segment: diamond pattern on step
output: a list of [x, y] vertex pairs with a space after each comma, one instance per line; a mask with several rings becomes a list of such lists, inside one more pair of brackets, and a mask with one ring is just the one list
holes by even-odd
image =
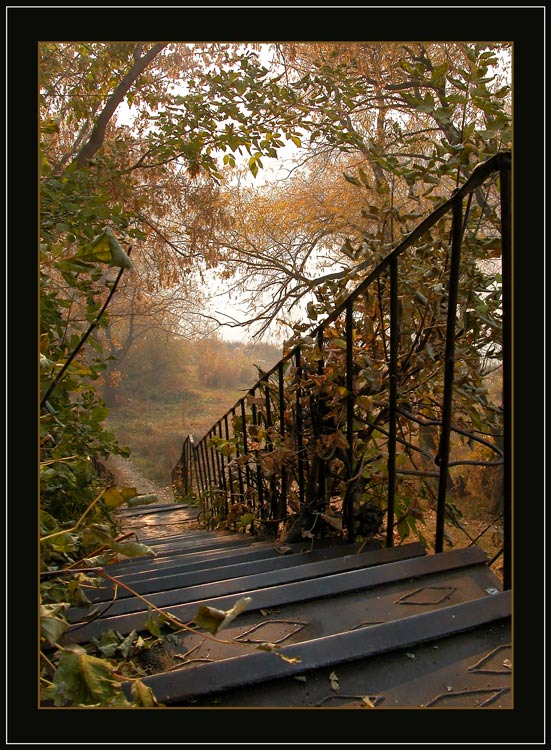
[[451, 597], [457, 588], [452, 586], [447, 587], [427, 586], [415, 590], [406, 594], [393, 602], [396, 604], [425, 605], [436, 605]]
[[511, 653], [511, 644], [506, 644], [498, 646], [468, 668], [467, 671], [473, 673], [496, 674], [510, 674], [512, 668]]

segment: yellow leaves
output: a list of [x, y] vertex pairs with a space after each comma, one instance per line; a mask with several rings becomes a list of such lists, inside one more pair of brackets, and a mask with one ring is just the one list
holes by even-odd
[[137, 489], [118, 485], [114, 485], [107, 488], [106, 489], [103, 494], [103, 501], [108, 508], [113, 509], [127, 502], [132, 498], [137, 496]]

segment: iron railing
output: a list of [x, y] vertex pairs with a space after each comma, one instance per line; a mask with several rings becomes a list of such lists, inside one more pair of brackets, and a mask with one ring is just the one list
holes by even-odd
[[[503, 544], [496, 557], [503, 553], [504, 588], [511, 588], [511, 377], [511, 153], [503, 151], [476, 167], [471, 177], [391, 251], [325, 320], [307, 334], [196, 442], [187, 437], [172, 479], [189, 493], [194, 485], [207, 515], [232, 521], [253, 534], [260, 530], [276, 533], [289, 516], [304, 521], [303, 529], [324, 523], [343, 530], [349, 541], [383, 530], [387, 547], [410, 529], [418, 532], [417, 521], [422, 514], [413, 482], [424, 482], [425, 495], [431, 481], [435, 513], [434, 551], [441, 552], [454, 506], [450, 501], [451, 468], [461, 463], [451, 456], [453, 438], [460, 436], [495, 453], [503, 470]], [[482, 187], [498, 177], [500, 221], [496, 230], [501, 247], [501, 318], [488, 321], [500, 334], [504, 394], [499, 414], [503, 440], [493, 442], [465, 421], [465, 413], [455, 420], [455, 404], [469, 386], [473, 395], [476, 384], [464, 384], [460, 346], [465, 334], [469, 303], [462, 290], [462, 249], [466, 243], [497, 246], [489, 228], [483, 229], [485, 212]], [[427, 265], [422, 288], [413, 289], [408, 280], [408, 262]], [[437, 448], [429, 457], [418, 431], [431, 429], [438, 428]], [[416, 381], [416, 364], [429, 358], [434, 366], [427, 384]], [[442, 399], [434, 399], [439, 386]], [[404, 328], [405, 311], [410, 328]], [[438, 311], [445, 311], [445, 323]]]

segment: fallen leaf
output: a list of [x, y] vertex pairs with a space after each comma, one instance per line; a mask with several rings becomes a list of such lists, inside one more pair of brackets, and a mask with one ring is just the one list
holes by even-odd
[[366, 707], [373, 708], [375, 707], [375, 705], [371, 700], [369, 696], [363, 696], [362, 698], [362, 702]]
[[340, 690], [339, 679], [335, 672], [332, 672], [329, 676], [332, 691], [339, 692]]

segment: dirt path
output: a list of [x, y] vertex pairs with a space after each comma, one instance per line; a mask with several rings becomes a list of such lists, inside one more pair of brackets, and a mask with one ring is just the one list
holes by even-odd
[[115, 483], [124, 486], [136, 488], [138, 494], [153, 494], [157, 495], [159, 503], [174, 503], [175, 501], [171, 486], [162, 486], [154, 481], [145, 476], [135, 461], [129, 458], [125, 458], [121, 456], [111, 455], [106, 463], [106, 467], [111, 471], [115, 478]]
[[[135, 532], [139, 540], [147, 543], [147, 539], [167, 537], [186, 533], [200, 528], [194, 510], [184, 511], [189, 506], [182, 506], [182, 513], [177, 512], [179, 511], [136, 515], [120, 519], [122, 532]], [[110, 456], [105, 466], [113, 473], [115, 483], [129, 487], [135, 487], [139, 494], [156, 494], [158, 504], [173, 504], [177, 505], [170, 486], [162, 486], [144, 475], [135, 461], [118, 456]], [[189, 512], [192, 518], [186, 518]]]

